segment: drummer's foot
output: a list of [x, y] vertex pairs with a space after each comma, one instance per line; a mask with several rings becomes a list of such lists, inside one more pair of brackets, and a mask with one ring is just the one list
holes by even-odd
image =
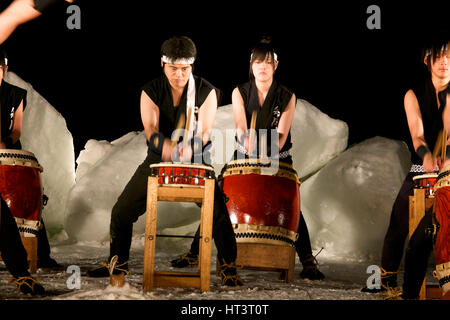
[[41, 259], [39, 259], [37, 263], [37, 268], [50, 269], [63, 269], [63, 266], [57, 263], [53, 258], [49, 257]]
[[189, 251], [189, 252], [184, 255], [183, 255], [178, 258], [171, 261], [172, 268], [173, 267], [178, 268], [193, 267], [198, 265], [198, 255], [194, 254]]
[[391, 288], [396, 288], [398, 287], [397, 282], [397, 272], [391, 272], [384, 270], [386, 269], [381, 268], [381, 285], [376, 287], [370, 288], [369, 289], [366, 285], [365, 287], [361, 289], [361, 292], [370, 293], [376, 293], [385, 292], [391, 290]]
[[220, 264], [219, 276], [220, 275], [222, 280], [221, 281], [222, 286], [228, 286], [232, 287], [243, 286], [244, 284], [240, 277], [237, 274], [237, 270], [236, 266], [234, 262], [229, 264], [225, 263], [225, 261], [222, 261], [224, 262]]
[[[102, 277], [110, 277], [110, 264], [103, 262], [98, 266], [87, 271], [88, 278], [89, 277], [99, 278]], [[124, 263], [120, 264], [116, 264], [114, 267], [113, 274], [121, 274], [119, 273], [129, 274], [128, 263]]]
[[316, 259], [312, 255], [306, 259], [302, 261], [303, 269], [300, 274], [300, 278], [302, 279], [317, 280], [322, 280], [326, 277], [325, 276], [322, 272], [318, 270], [317, 263]]
[[45, 290], [41, 284], [34, 278], [30, 276], [25, 276], [23, 277], [13, 278], [9, 281], [14, 283], [17, 284], [18, 290], [24, 294], [39, 295], [43, 295], [45, 292]]

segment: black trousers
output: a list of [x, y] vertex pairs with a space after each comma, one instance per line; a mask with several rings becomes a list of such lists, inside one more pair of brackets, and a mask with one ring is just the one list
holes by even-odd
[[[147, 156], [143, 163], [139, 166], [119, 197], [112, 210], [110, 229], [111, 240], [110, 249], [110, 258], [117, 254], [119, 258], [119, 264], [128, 261], [132, 237], [132, 233], [133, 223], [146, 211], [147, 191], [148, 178], [150, 174], [150, 165], [161, 162], [161, 157], [155, 154], [150, 152]], [[223, 194], [216, 181], [215, 185], [212, 235], [217, 249], [219, 259], [224, 259], [226, 263], [234, 262], [236, 258], [236, 241], [234, 233], [225, 203]]]
[[27, 253], [22, 243], [19, 231], [16, 223], [5, 201], [0, 197], [1, 201], [0, 226], [0, 251], [5, 264], [9, 272], [16, 278], [30, 275], [28, 271]]
[[413, 177], [418, 173], [408, 173], [394, 203], [391, 213], [389, 226], [384, 240], [382, 252], [381, 266], [388, 272], [397, 272], [400, 265], [404, 250], [405, 244], [409, 231], [409, 196], [413, 194], [414, 184]]
[[405, 270], [403, 286], [403, 297], [407, 299], [414, 299], [418, 298], [422, 284], [426, 274], [428, 260], [433, 249], [433, 238], [432, 234], [433, 230], [432, 215], [432, 210], [428, 210], [409, 240], [405, 256]]

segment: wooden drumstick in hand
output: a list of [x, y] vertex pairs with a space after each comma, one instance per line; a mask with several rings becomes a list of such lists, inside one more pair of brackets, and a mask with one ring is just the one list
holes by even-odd
[[172, 147], [173, 149], [176, 145], [180, 137], [181, 133], [179, 129], [182, 129], [185, 125], [185, 115], [186, 114], [182, 113], [179, 118], [176, 128], [172, 136], [172, 140], [171, 138], [172, 143]]
[[250, 155], [251, 152], [249, 151], [251, 151], [255, 137], [256, 133], [255, 129], [256, 125], [257, 111], [253, 111], [252, 114], [251, 122], [250, 127], [249, 142], [249, 146], [248, 151]]

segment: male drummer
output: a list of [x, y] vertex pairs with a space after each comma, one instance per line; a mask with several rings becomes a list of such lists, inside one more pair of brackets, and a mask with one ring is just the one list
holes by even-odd
[[[433, 250], [433, 238], [437, 235], [434, 232], [439, 232], [439, 227], [434, 231], [432, 213], [428, 211], [419, 223], [409, 241], [405, 256], [405, 270], [402, 297], [404, 299], [417, 299], [426, 273], [429, 255]], [[438, 93], [439, 101], [439, 110], [441, 110], [444, 127], [447, 132], [447, 137], [450, 137], [450, 70], [450, 42], [444, 43], [440, 42], [428, 49], [426, 53], [425, 62], [431, 74], [431, 80]], [[449, 138], [446, 142], [446, 157], [440, 167], [441, 169], [450, 164], [450, 142]], [[444, 212], [443, 217], [448, 215]]]
[[[193, 75], [193, 66], [197, 52], [195, 45], [190, 38], [183, 36], [168, 39], [161, 46], [161, 60], [162, 72], [161, 76], [148, 83], [142, 88], [141, 99], [141, 117], [147, 139], [148, 151], [147, 156], [143, 162], [137, 169], [118, 199], [112, 210], [110, 229], [110, 261], [115, 255], [119, 256], [114, 273], [127, 272], [133, 224], [146, 210], [147, 183], [151, 164], [171, 161], [174, 157], [189, 160], [193, 156], [195, 160], [209, 140], [209, 131], [213, 127], [218, 101], [218, 90], [204, 79]], [[218, 259], [221, 266], [222, 285], [231, 286], [241, 286], [242, 282], [237, 275], [235, 266], [236, 252], [236, 241], [222, 193], [216, 182], [215, 191], [213, 221], [213, 236], [218, 253]], [[193, 129], [196, 122], [198, 129], [193, 139], [189, 139], [189, 145], [181, 147], [172, 145], [171, 136], [183, 117], [190, 123], [189, 127]], [[109, 275], [108, 267], [101, 266], [88, 271], [88, 275], [92, 277], [105, 277]], [[193, 113], [186, 112], [188, 106], [195, 102], [196, 107]]]
[[443, 127], [442, 115], [446, 105], [447, 96], [446, 91], [449, 85], [450, 79], [448, 51], [448, 43], [443, 41], [429, 46], [423, 52], [422, 58], [428, 71], [425, 78], [406, 92], [404, 99], [404, 106], [411, 138], [410, 144], [412, 167], [406, 177], [394, 203], [391, 214], [390, 223], [384, 241], [381, 263], [381, 289], [375, 289], [362, 288], [362, 292], [376, 292], [385, 291], [389, 288], [394, 289], [389, 291], [399, 292], [397, 285], [397, 272], [403, 255], [405, 242], [409, 232], [409, 196], [413, 195], [414, 182], [413, 176], [434, 172], [438, 171], [438, 162], [432, 155], [439, 133]]
[[[36, 18], [40, 16], [45, 9], [50, 5], [54, 3], [62, 1], [62, 0], [14, 0], [0, 15], [0, 44], [4, 42], [13, 32], [16, 28], [20, 25]], [[75, 0], [64, 0], [64, 1], [71, 3]]]

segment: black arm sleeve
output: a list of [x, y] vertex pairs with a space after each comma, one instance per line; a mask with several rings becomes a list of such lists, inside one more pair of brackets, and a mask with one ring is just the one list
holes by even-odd
[[34, 0], [34, 8], [39, 11], [42, 12], [49, 6], [57, 2], [62, 1], [63, 0]]

